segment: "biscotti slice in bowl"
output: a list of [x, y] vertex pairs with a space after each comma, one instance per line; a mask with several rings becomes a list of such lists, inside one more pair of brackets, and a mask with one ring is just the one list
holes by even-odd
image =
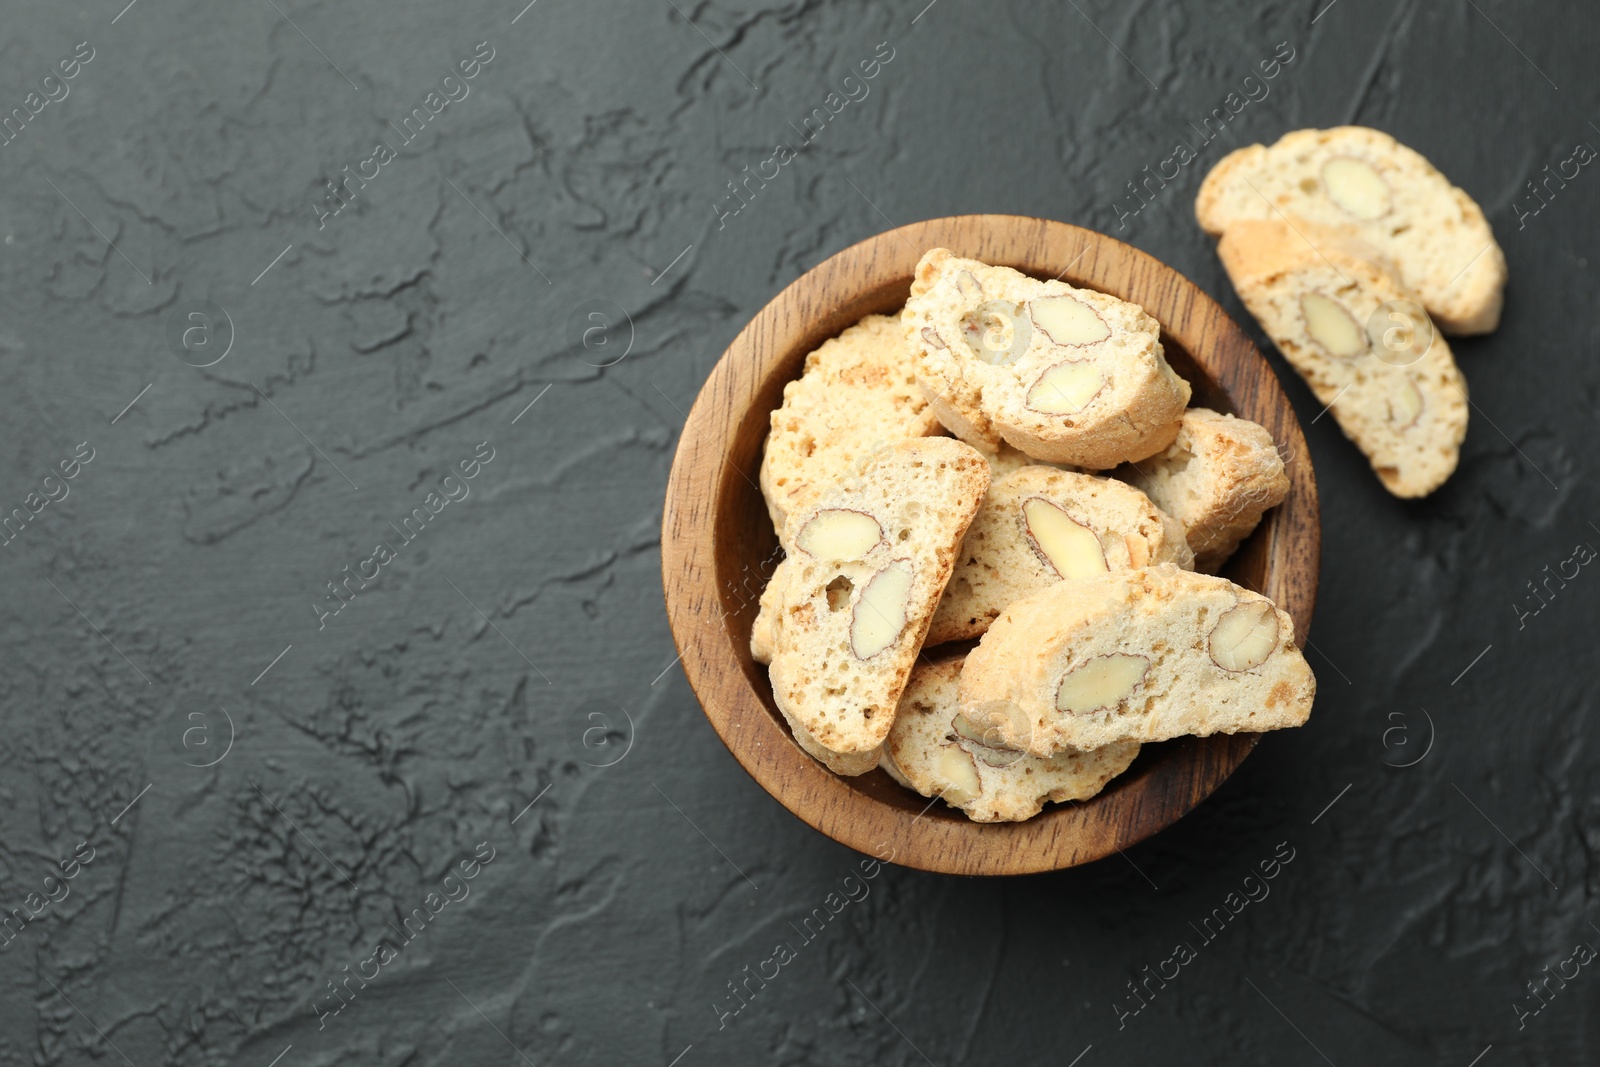
[[[1224, 234], [1217, 252], [1245, 306], [1369, 461], [1384, 487], [1399, 498], [1423, 497], [1439, 487], [1456, 468], [1469, 416], [1466, 384], [1443, 337], [1431, 330], [1410, 294], [1397, 278], [1341, 241], [1339, 235], [1306, 222], [1265, 220], [1236, 223]], [[1387, 310], [1411, 307], [1416, 315]]]
[[1218, 162], [1201, 184], [1195, 207], [1198, 223], [1210, 234], [1220, 237], [1237, 222], [1290, 216], [1341, 228], [1364, 241], [1391, 265], [1406, 287], [1414, 291], [1440, 330], [1462, 336], [1491, 332], [1498, 325], [1507, 273], [1506, 260], [1480, 207], [1418, 153], [1378, 130], [1346, 125], [1326, 130], [1291, 131], [1271, 146], [1254, 145], [1236, 150]]
[[979, 637], [1008, 604], [1056, 582], [1166, 562], [1189, 568], [1194, 561], [1182, 527], [1137, 489], [1118, 480], [1034, 465], [1023, 467], [992, 482], [983, 506], [968, 529], [952, 576], [926, 637], [929, 645]]
[[959, 687], [959, 710], [980, 730], [994, 729], [999, 744], [1045, 758], [1067, 749], [1090, 750], [1117, 743], [1162, 741], [1180, 736], [1262, 731], [1302, 725], [1308, 718], [1315, 692], [1315, 677], [1294, 642], [1293, 621], [1266, 598], [1219, 577], [1191, 572], [1169, 564], [1054, 585], [1008, 606], [965, 660]]
[[1265, 512], [1283, 501], [1291, 484], [1271, 433], [1256, 423], [1201, 407], [1185, 411], [1177, 438], [1166, 450], [1142, 461], [1117, 469], [1116, 476], [1141, 490], [1158, 508], [1178, 521], [1185, 530], [1197, 571], [1215, 572], [1232, 554], [1240, 542], [1254, 530]]
[[783, 541], [788, 513], [810, 495], [836, 481], [840, 471], [859, 467], [873, 452], [898, 441], [943, 433], [916, 381], [910, 352], [897, 317], [871, 314], [807, 355], [801, 377], [785, 385], [782, 405], [773, 411], [758, 479], [775, 527]]
[[957, 701], [962, 658], [952, 657], [937, 661], [918, 663], [911, 674], [885, 747], [883, 766], [889, 775], [927, 798], [936, 796], [977, 822], [1023, 821], [1039, 813], [1045, 803], [1087, 799], [1099, 793], [1109, 781], [1128, 768], [1141, 749], [1137, 742], [1115, 744], [1087, 752], [1067, 751], [1044, 759], [998, 745], [993, 731], [979, 730], [959, 713]]
[[753, 630], [752, 655], [768, 662], [775, 702], [802, 747], [838, 773], [852, 776], [873, 770], [933, 614], [952, 571], [958, 547], [989, 486], [989, 467], [974, 448], [947, 437], [904, 440], [875, 454], [858, 476], [830, 488], [793, 516], [792, 550], [773, 574]]
[[1164, 356], [1157, 322], [1135, 304], [1059, 281], [1038, 281], [1011, 269], [957, 257], [946, 249], [934, 248], [919, 260], [902, 318], [906, 342], [914, 354], [916, 376], [939, 420], [962, 440], [991, 453], [1004, 441], [1037, 460], [1099, 470], [1151, 455], [1172, 442], [1191, 387], [1169, 367]]

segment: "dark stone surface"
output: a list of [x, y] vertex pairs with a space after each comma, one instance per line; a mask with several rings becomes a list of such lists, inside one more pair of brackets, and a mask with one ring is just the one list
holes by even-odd
[[[94, 54], [0, 153], [0, 505], [68, 488], [6, 545], [0, 631], [0, 905], [62, 893], [0, 953], [0, 1064], [620, 1064], [1579, 1064], [1600, 1056], [1600, 978], [1587, 966], [1536, 1015], [1526, 984], [1600, 937], [1593, 646], [1600, 581], [1584, 568], [1535, 617], [1527, 586], [1599, 536], [1592, 447], [1599, 389], [1591, 250], [1600, 178], [1586, 168], [1534, 216], [1525, 182], [1596, 133], [1594, 5], [1476, 0], [1018, 4], [588, 4], [570, 0], [377, 3], [11, 0], [0, 19], [0, 108], [17, 108], [82, 40]], [[893, 223], [978, 210], [1042, 215], [1107, 230], [1174, 265], [1242, 314], [1189, 208], [1203, 170], [1234, 146], [1351, 120], [1386, 128], [1482, 201], [1508, 254], [1513, 279], [1500, 332], [1455, 346], [1477, 401], [1459, 472], [1432, 500], [1391, 500], [1301, 383], [1272, 355], [1308, 431], [1327, 521], [1321, 602], [1309, 652], [1323, 688], [1309, 728], [1268, 739], [1219, 794], [1152, 842], [1090, 868], [1010, 881], [962, 880], [887, 867], [736, 1016], [728, 987], [844, 883], [860, 859], [790, 817], [739, 770], [703, 720], [677, 666], [660, 602], [659, 505], [682, 413], [727, 341], [772, 294], [822, 258]], [[1282, 42], [1295, 56], [1155, 202], [1117, 225], [1126, 182], [1164, 158]], [[883, 42], [878, 76], [736, 216], [725, 183], [764, 159]], [[392, 529], [481, 444], [492, 457], [409, 545]], [[494, 56], [407, 145], [397, 127], [481, 41]], [[1283, 843], [1295, 858], [1209, 943], [1195, 928]], [[355, 172], [385, 138], [398, 154], [319, 230], [325, 180]], [[319, 630], [325, 584], [393, 543], [379, 577]], [[1127, 985], [1184, 940], [1199, 951], [1137, 1016]], [[403, 946], [335, 1017], [330, 982], [362, 967], [385, 936]], [[410, 942], [391, 929], [447, 886], [457, 896]], [[68, 483], [42, 481], [83, 442], [94, 457]], [[493, 859], [468, 883], [444, 878], [477, 850]]]

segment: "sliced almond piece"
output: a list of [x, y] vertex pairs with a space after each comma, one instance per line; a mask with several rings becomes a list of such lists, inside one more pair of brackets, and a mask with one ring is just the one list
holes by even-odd
[[1301, 295], [1300, 304], [1307, 334], [1332, 357], [1348, 360], [1367, 352], [1367, 338], [1365, 332], [1343, 305], [1322, 293], [1308, 292]]
[[[1032, 721], [1018, 705], [1008, 700], [984, 701], [957, 716], [965, 721], [969, 730], [980, 733], [984, 740], [978, 742], [1003, 751], [1013, 751], [1025, 748], [1027, 739], [1031, 738], [1033, 731]], [[1013, 747], [1005, 743], [1004, 738], [1009, 732]], [[970, 740], [975, 739], [966, 734], [960, 734]]]
[[983, 293], [982, 285], [973, 274], [963, 269], [957, 274], [956, 279], [957, 286], [962, 296], [968, 299], [976, 299], [982, 297]]
[[1262, 666], [1277, 648], [1279, 635], [1279, 623], [1276, 611], [1268, 600], [1244, 601], [1222, 615], [1210, 635], [1208, 649], [1211, 659], [1222, 669], [1232, 672], [1243, 672]]
[[1031, 497], [1023, 503], [1021, 510], [1027, 534], [1037, 553], [1063, 579], [1081, 578], [1110, 570], [1099, 538], [1094, 531], [1070, 517], [1063, 509], [1042, 497]]
[[1106, 339], [1112, 331], [1093, 308], [1072, 296], [1062, 295], [1032, 300], [1029, 304], [1029, 313], [1033, 322], [1058, 346], [1073, 346], [1093, 344]]
[[1340, 156], [1329, 160], [1322, 167], [1323, 183], [1329, 196], [1336, 204], [1355, 217], [1368, 220], [1379, 218], [1388, 212], [1393, 204], [1390, 188], [1372, 165], [1363, 160], [1348, 156]]
[[973, 758], [957, 745], [941, 746], [937, 762], [938, 775], [948, 783], [941, 794], [947, 802], [957, 805], [974, 800], [981, 791], [981, 782]]
[[850, 631], [852, 649], [857, 657], [864, 660], [874, 657], [893, 645], [906, 626], [908, 605], [914, 575], [910, 563], [904, 560], [898, 560], [889, 564], [872, 577], [863, 589], [854, 609]]
[[1124, 535], [1124, 542], [1129, 554], [1130, 563], [1133, 568], [1141, 568], [1147, 566], [1150, 557], [1148, 540], [1141, 534], [1133, 532], [1129, 532]]
[[1056, 702], [1059, 711], [1082, 714], [1117, 706], [1133, 694], [1141, 684], [1149, 668], [1149, 661], [1145, 656], [1116, 653], [1096, 657], [1065, 675], [1058, 688]]
[[1423, 398], [1413, 381], [1409, 378], [1403, 378], [1389, 400], [1391, 422], [1399, 429], [1407, 429], [1416, 423], [1424, 406]]
[[1028, 407], [1045, 414], [1074, 414], [1086, 407], [1101, 390], [1104, 384], [1103, 375], [1093, 362], [1085, 360], [1058, 363], [1043, 372], [1029, 391], [1026, 402]]
[[965, 715], [958, 712], [953, 716], [951, 724], [954, 734], [960, 737], [974, 742], [980, 745], [989, 746], [995, 743], [991, 738], [997, 738], [997, 733], [992, 727], [988, 728], [980, 727], [969, 720]]
[[829, 561], [858, 561], [883, 540], [881, 524], [870, 514], [850, 509], [825, 509], [819, 511], [800, 528], [795, 541], [796, 547], [818, 559]]
[[926, 342], [932, 347], [938, 349], [946, 349], [947, 347], [941, 336], [931, 326], [922, 328], [921, 335]]
[[[975, 723], [964, 714], [957, 712], [952, 718], [950, 740], [966, 740], [979, 747], [977, 757], [992, 766], [1006, 766], [1024, 754], [1008, 746], [1002, 741], [999, 727], [994, 725], [982, 726]], [[999, 754], [1005, 758], [998, 760], [989, 757], [994, 754]]]

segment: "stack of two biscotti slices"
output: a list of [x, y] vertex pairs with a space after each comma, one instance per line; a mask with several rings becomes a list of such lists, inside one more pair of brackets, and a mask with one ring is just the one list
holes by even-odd
[[1498, 325], [1507, 263], [1480, 208], [1420, 155], [1375, 129], [1344, 127], [1292, 132], [1270, 147], [1254, 145], [1226, 156], [1207, 176], [1196, 199], [1197, 220], [1219, 243], [1218, 254], [1248, 310], [1368, 459], [1384, 486], [1398, 497], [1422, 497], [1439, 487], [1456, 468], [1469, 414], [1466, 384], [1441, 333], [1460, 335], [1488, 333]]

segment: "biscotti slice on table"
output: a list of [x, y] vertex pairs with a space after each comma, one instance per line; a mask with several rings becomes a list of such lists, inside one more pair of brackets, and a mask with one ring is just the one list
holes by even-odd
[[1337, 234], [1305, 222], [1263, 221], [1238, 222], [1225, 233], [1217, 252], [1245, 306], [1370, 462], [1381, 482], [1394, 495], [1408, 498], [1428, 495], [1455, 470], [1468, 419], [1466, 384], [1443, 337], [1428, 329], [1426, 318], [1380, 308], [1415, 306], [1409, 293], [1392, 274], [1343, 245]]
[[758, 479], [775, 527], [783, 541], [787, 514], [808, 495], [826, 487], [839, 477], [839, 471], [860, 464], [874, 451], [901, 440], [943, 433], [915, 379], [912, 361], [897, 316], [870, 315], [807, 355], [801, 377], [785, 386], [783, 404], [773, 412]]
[[992, 482], [986, 501], [968, 529], [952, 576], [930, 626], [927, 645], [980, 636], [1007, 605], [1055, 582], [1165, 562], [1191, 567], [1193, 558], [1181, 526], [1138, 490], [1118, 480], [1028, 465]]
[[1254, 145], [1237, 150], [1220, 160], [1200, 185], [1195, 212], [1202, 229], [1218, 237], [1240, 221], [1287, 216], [1341, 228], [1370, 246], [1417, 296], [1439, 328], [1448, 333], [1466, 335], [1491, 332], [1498, 325], [1507, 273], [1505, 258], [1480, 207], [1420, 155], [1382, 132], [1365, 127], [1347, 126], [1324, 130], [1291, 131], [1271, 146]]
[[1266, 598], [1218, 577], [1186, 571], [1169, 564], [1056, 584], [1009, 606], [966, 660], [959, 687], [959, 710], [981, 730], [994, 729], [1000, 744], [1045, 757], [1067, 749], [1090, 750], [1117, 743], [1159, 741], [1185, 735], [1263, 731], [1301, 725], [1307, 720], [1316, 688], [1312, 671], [1295, 645], [1292, 619]]
[[792, 550], [777, 568], [763, 597], [751, 640], [754, 658], [769, 661], [774, 700], [803, 748], [840, 774], [863, 774], [875, 767], [910, 671], [951, 572], [959, 545], [989, 486], [989, 468], [976, 449], [947, 437], [903, 441], [874, 455], [859, 475], [826, 491], [793, 516]]
[[1118, 469], [1115, 476], [1142, 490], [1154, 504], [1184, 527], [1196, 570], [1211, 572], [1221, 566], [1258, 524], [1264, 512], [1280, 504], [1291, 486], [1271, 432], [1253, 422], [1203, 408], [1191, 408], [1184, 414], [1177, 438], [1164, 452]]
[[1046, 759], [999, 746], [992, 731], [979, 730], [961, 715], [956, 702], [963, 659], [953, 657], [933, 662], [919, 662], [913, 670], [885, 747], [883, 766], [898, 781], [927, 797], [937, 796], [976, 822], [1022, 821], [1039, 813], [1046, 801], [1084, 800], [1094, 796], [1132, 763], [1141, 746], [1136, 742], [1113, 744], [1088, 752], [1066, 751]]
[[902, 319], [906, 341], [915, 356], [916, 376], [940, 421], [958, 437], [989, 453], [1004, 441], [1037, 460], [1103, 470], [1153, 454], [1172, 442], [1191, 387], [1166, 364], [1157, 322], [1136, 305], [1059, 281], [1037, 281], [1009, 268], [956, 257], [947, 249], [932, 249], [919, 261]]

